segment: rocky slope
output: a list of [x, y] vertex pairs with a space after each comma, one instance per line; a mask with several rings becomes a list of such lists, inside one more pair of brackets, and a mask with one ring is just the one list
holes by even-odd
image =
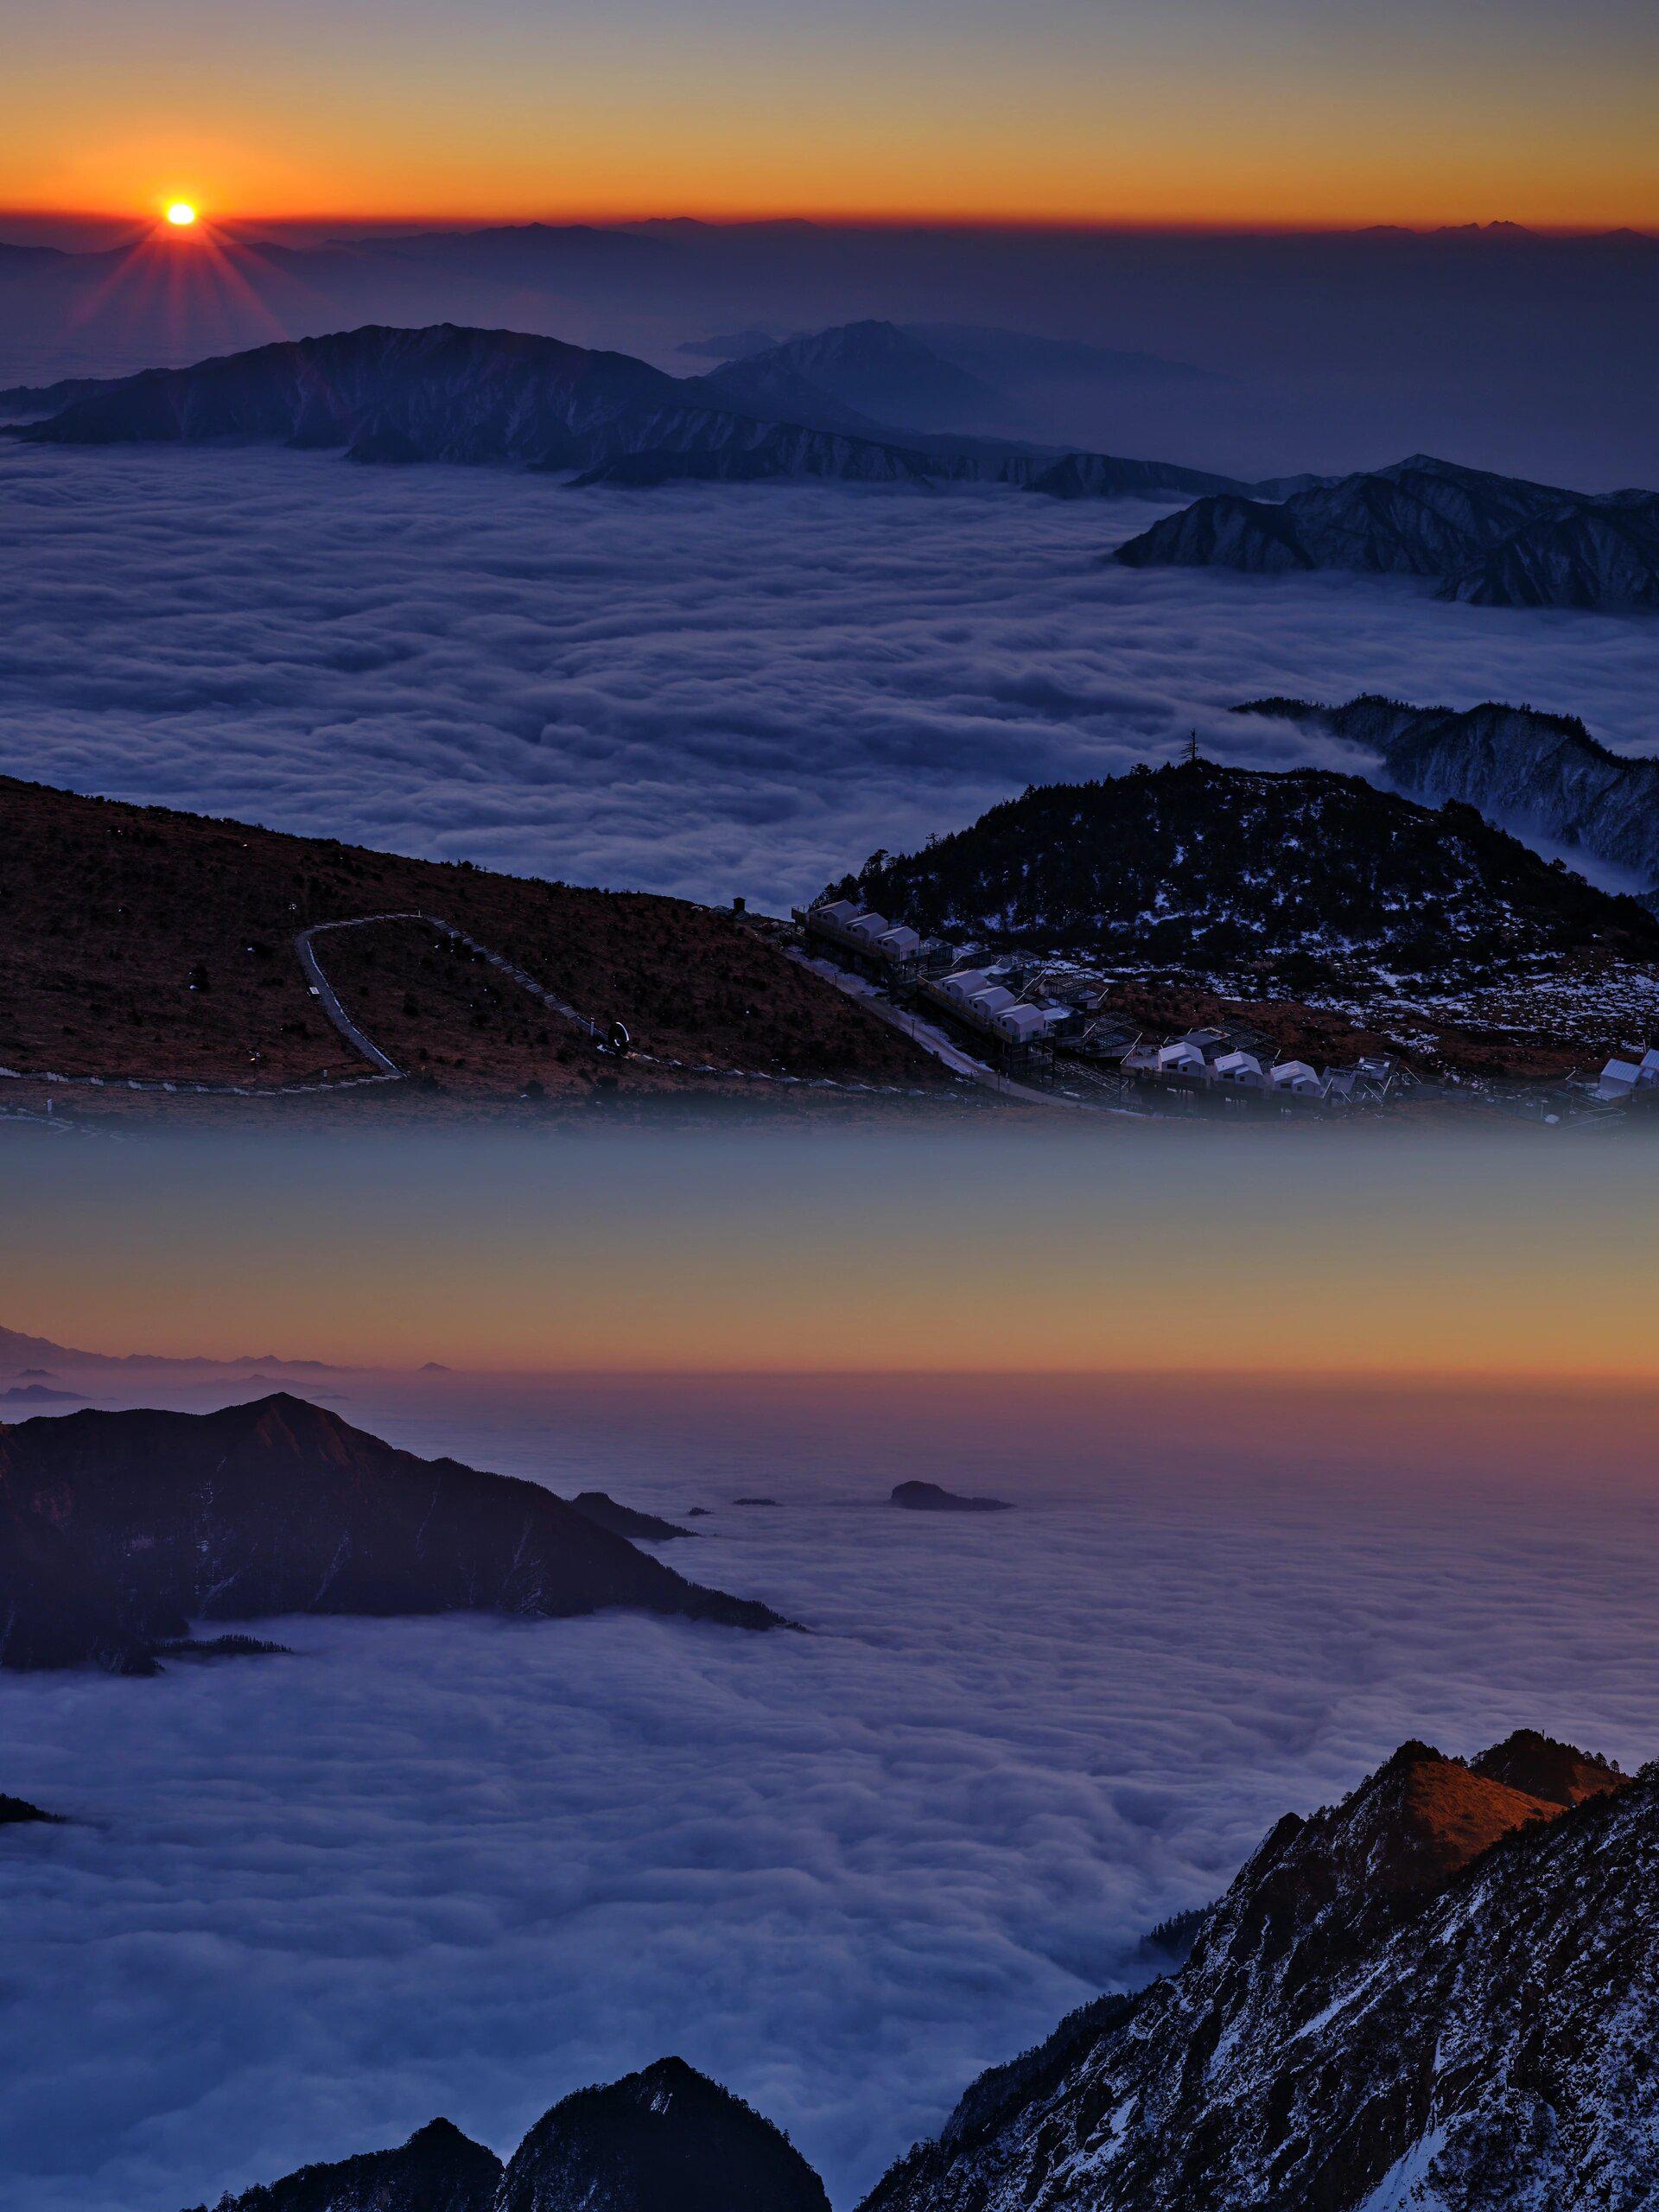
[[93, 1662], [117, 1672], [151, 1672], [159, 1644], [187, 1635], [192, 1621], [226, 1622], [285, 1613], [416, 1615], [461, 1610], [546, 1618], [621, 1606], [756, 1629], [778, 1624], [769, 1608], [690, 1584], [536, 1484], [404, 1452], [301, 1398], [283, 1394], [211, 1414], [80, 1412], [0, 1427], [0, 1667], [26, 1670]]
[[830, 2212], [822, 2183], [780, 2131], [746, 2104], [677, 2058], [669, 2057], [612, 2084], [580, 2090], [551, 2108], [525, 2137], [506, 2165], [442, 2119], [429, 2124], [398, 2149], [302, 2168], [283, 2179], [221, 2198], [215, 2212]]
[[442, 2118], [428, 2124], [397, 2149], [357, 2155], [340, 2161], [307, 2165], [274, 2183], [257, 2185], [237, 2196], [222, 2196], [214, 2212], [492, 2212], [503, 2172], [501, 2161]]
[[1433, 804], [1461, 800], [1519, 836], [1538, 837], [1630, 871], [1643, 882], [1659, 885], [1659, 760], [1620, 756], [1599, 743], [1577, 718], [1490, 702], [1465, 710], [1416, 707], [1374, 695], [1363, 695], [1338, 706], [1284, 698], [1253, 701], [1236, 709], [1322, 729], [1375, 751], [1389, 780], [1401, 790]]
[[1592, 496], [1416, 455], [1393, 466], [1316, 486], [1274, 505], [1227, 493], [1203, 499], [1116, 548], [1113, 558], [1127, 565], [1224, 566], [1256, 574], [1338, 569], [1402, 574], [1433, 580], [1443, 595], [1486, 605], [1659, 610], [1659, 496], [1641, 491]]
[[1457, 962], [1503, 963], [1595, 944], [1651, 957], [1659, 952], [1659, 924], [1634, 900], [1611, 898], [1543, 860], [1461, 804], [1431, 810], [1358, 779], [1321, 771], [1252, 772], [1197, 761], [1083, 785], [1039, 787], [991, 810], [970, 827], [908, 856], [877, 855], [843, 888], [920, 929], [992, 946], [1205, 963], [1344, 958], [1414, 969], [1445, 969]]
[[[1527, 1736], [1462, 1764], [1413, 1742], [1335, 1808], [1281, 1821], [1204, 1921], [1190, 1959], [1177, 1974], [1075, 2017], [1069, 2032], [975, 2087], [938, 2138], [898, 2163], [866, 2202], [872, 2212], [1518, 2212], [1521, 2207], [1637, 2212], [1659, 2195], [1659, 2106], [1649, 2058], [1659, 2014], [1659, 1766], [1630, 1781], [1569, 1748]], [[1516, 1788], [1502, 1773], [1522, 1773], [1550, 1794]]]

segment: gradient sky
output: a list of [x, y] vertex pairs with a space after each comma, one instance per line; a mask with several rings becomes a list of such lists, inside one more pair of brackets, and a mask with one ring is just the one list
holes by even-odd
[[6, 28], [7, 129], [0, 141], [0, 207], [138, 213], [187, 195], [220, 216], [821, 214], [1196, 222], [1428, 222], [1499, 218], [1560, 225], [1659, 224], [1659, 160], [1650, 120], [1659, 74], [1659, 16], [1648, 0], [847, 0], [831, 9], [793, 0], [613, 0], [603, 10], [555, 0], [294, 0], [280, 7], [226, 7], [218, 0], [70, 0], [29, 10], [12, 3]]
[[296, 1357], [492, 1370], [967, 1370], [1366, 1374], [1659, 1380], [1659, 1294], [1653, 1264], [1659, 1192], [1630, 1154], [1488, 1131], [1478, 1146], [1359, 1137], [1304, 1145], [1140, 1130], [1073, 1136], [925, 1133], [510, 1140], [324, 1140], [41, 1145], [26, 1179], [7, 1173], [4, 1324], [94, 1350]]

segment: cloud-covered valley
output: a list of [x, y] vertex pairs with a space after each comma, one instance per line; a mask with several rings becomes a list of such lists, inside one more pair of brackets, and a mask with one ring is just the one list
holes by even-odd
[[[351, 1413], [399, 1440], [671, 1512], [710, 1504], [694, 1572], [779, 1605], [814, 1632], [759, 1637], [622, 1617], [517, 1626], [475, 1621], [284, 1623], [299, 1656], [123, 1681], [71, 1675], [0, 1681], [0, 1784], [75, 1816], [67, 1828], [10, 1831], [0, 1851], [9, 2059], [0, 2082], [0, 2166], [30, 2212], [165, 2212], [317, 2158], [395, 2140], [439, 2110], [501, 2148], [565, 2090], [677, 2050], [785, 2123], [845, 2207], [986, 2063], [1013, 2053], [1131, 1964], [1138, 1935], [1163, 1914], [1213, 1895], [1279, 1812], [1332, 1798], [1407, 1733], [1467, 1751], [1525, 1721], [1637, 1760], [1652, 1750], [1651, 1502], [1539, 1462], [1503, 1479], [1423, 1414], [1364, 1442], [1364, 1408], [1310, 1415], [1259, 1390], [1243, 1410], [1122, 1402], [1052, 1380], [1016, 1386], [726, 1390], [696, 1383], [571, 1387], [493, 1402], [353, 1402]], [[1014, 1497], [1017, 1512], [973, 1522], [897, 1514], [880, 1503], [893, 1479], [914, 1472]], [[729, 1504], [756, 1490], [781, 1500], [775, 1512]]]
[[262, 451], [58, 451], [0, 445], [0, 580], [9, 613], [0, 647], [0, 769], [29, 778], [571, 880], [783, 904], [880, 847], [912, 846], [1032, 782], [1090, 776], [1172, 753], [1194, 727], [1217, 757], [1274, 765], [1308, 754], [1303, 741], [1227, 719], [1228, 702], [1266, 691], [1342, 698], [1365, 689], [1459, 705], [1493, 696], [1580, 714], [1605, 741], [1642, 750], [1657, 743], [1650, 623], [1442, 606], [1393, 581], [1118, 570], [1098, 557], [1156, 511], [1140, 502], [1065, 505], [1005, 491], [769, 486], [584, 492], [505, 470], [361, 470], [327, 455]]

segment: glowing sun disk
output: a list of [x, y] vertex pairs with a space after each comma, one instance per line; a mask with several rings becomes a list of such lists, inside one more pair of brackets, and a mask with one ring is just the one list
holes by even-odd
[[197, 219], [197, 210], [192, 204], [183, 201], [177, 201], [168, 206], [166, 212], [166, 218], [168, 223], [175, 226], [187, 227], [194, 225]]

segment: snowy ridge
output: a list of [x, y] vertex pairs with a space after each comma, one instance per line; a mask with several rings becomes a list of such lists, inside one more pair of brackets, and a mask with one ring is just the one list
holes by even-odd
[[[1551, 1778], [1551, 1758], [1582, 1756], [1520, 1736], [1467, 1764], [1408, 1744], [1338, 1808], [1280, 1822], [1207, 1918], [1186, 1967], [1133, 1999], [1053, 2075], [899, 2162], [868, 2200], [867, 2212], [1209, 2212], [1249, 2206], [1304, 2212], [1509, 2212], [1543, 2206], [1635, 2212], [1659, 2197], [1659, 2094], [1649, 2063], [1659, 2012], [1659, 1765], [1630, 1782], [1584, 1761], [1567, 1791]], [[1559, 1798], [1540, 1798], [1494, 1777], [1522, 1770]]]

